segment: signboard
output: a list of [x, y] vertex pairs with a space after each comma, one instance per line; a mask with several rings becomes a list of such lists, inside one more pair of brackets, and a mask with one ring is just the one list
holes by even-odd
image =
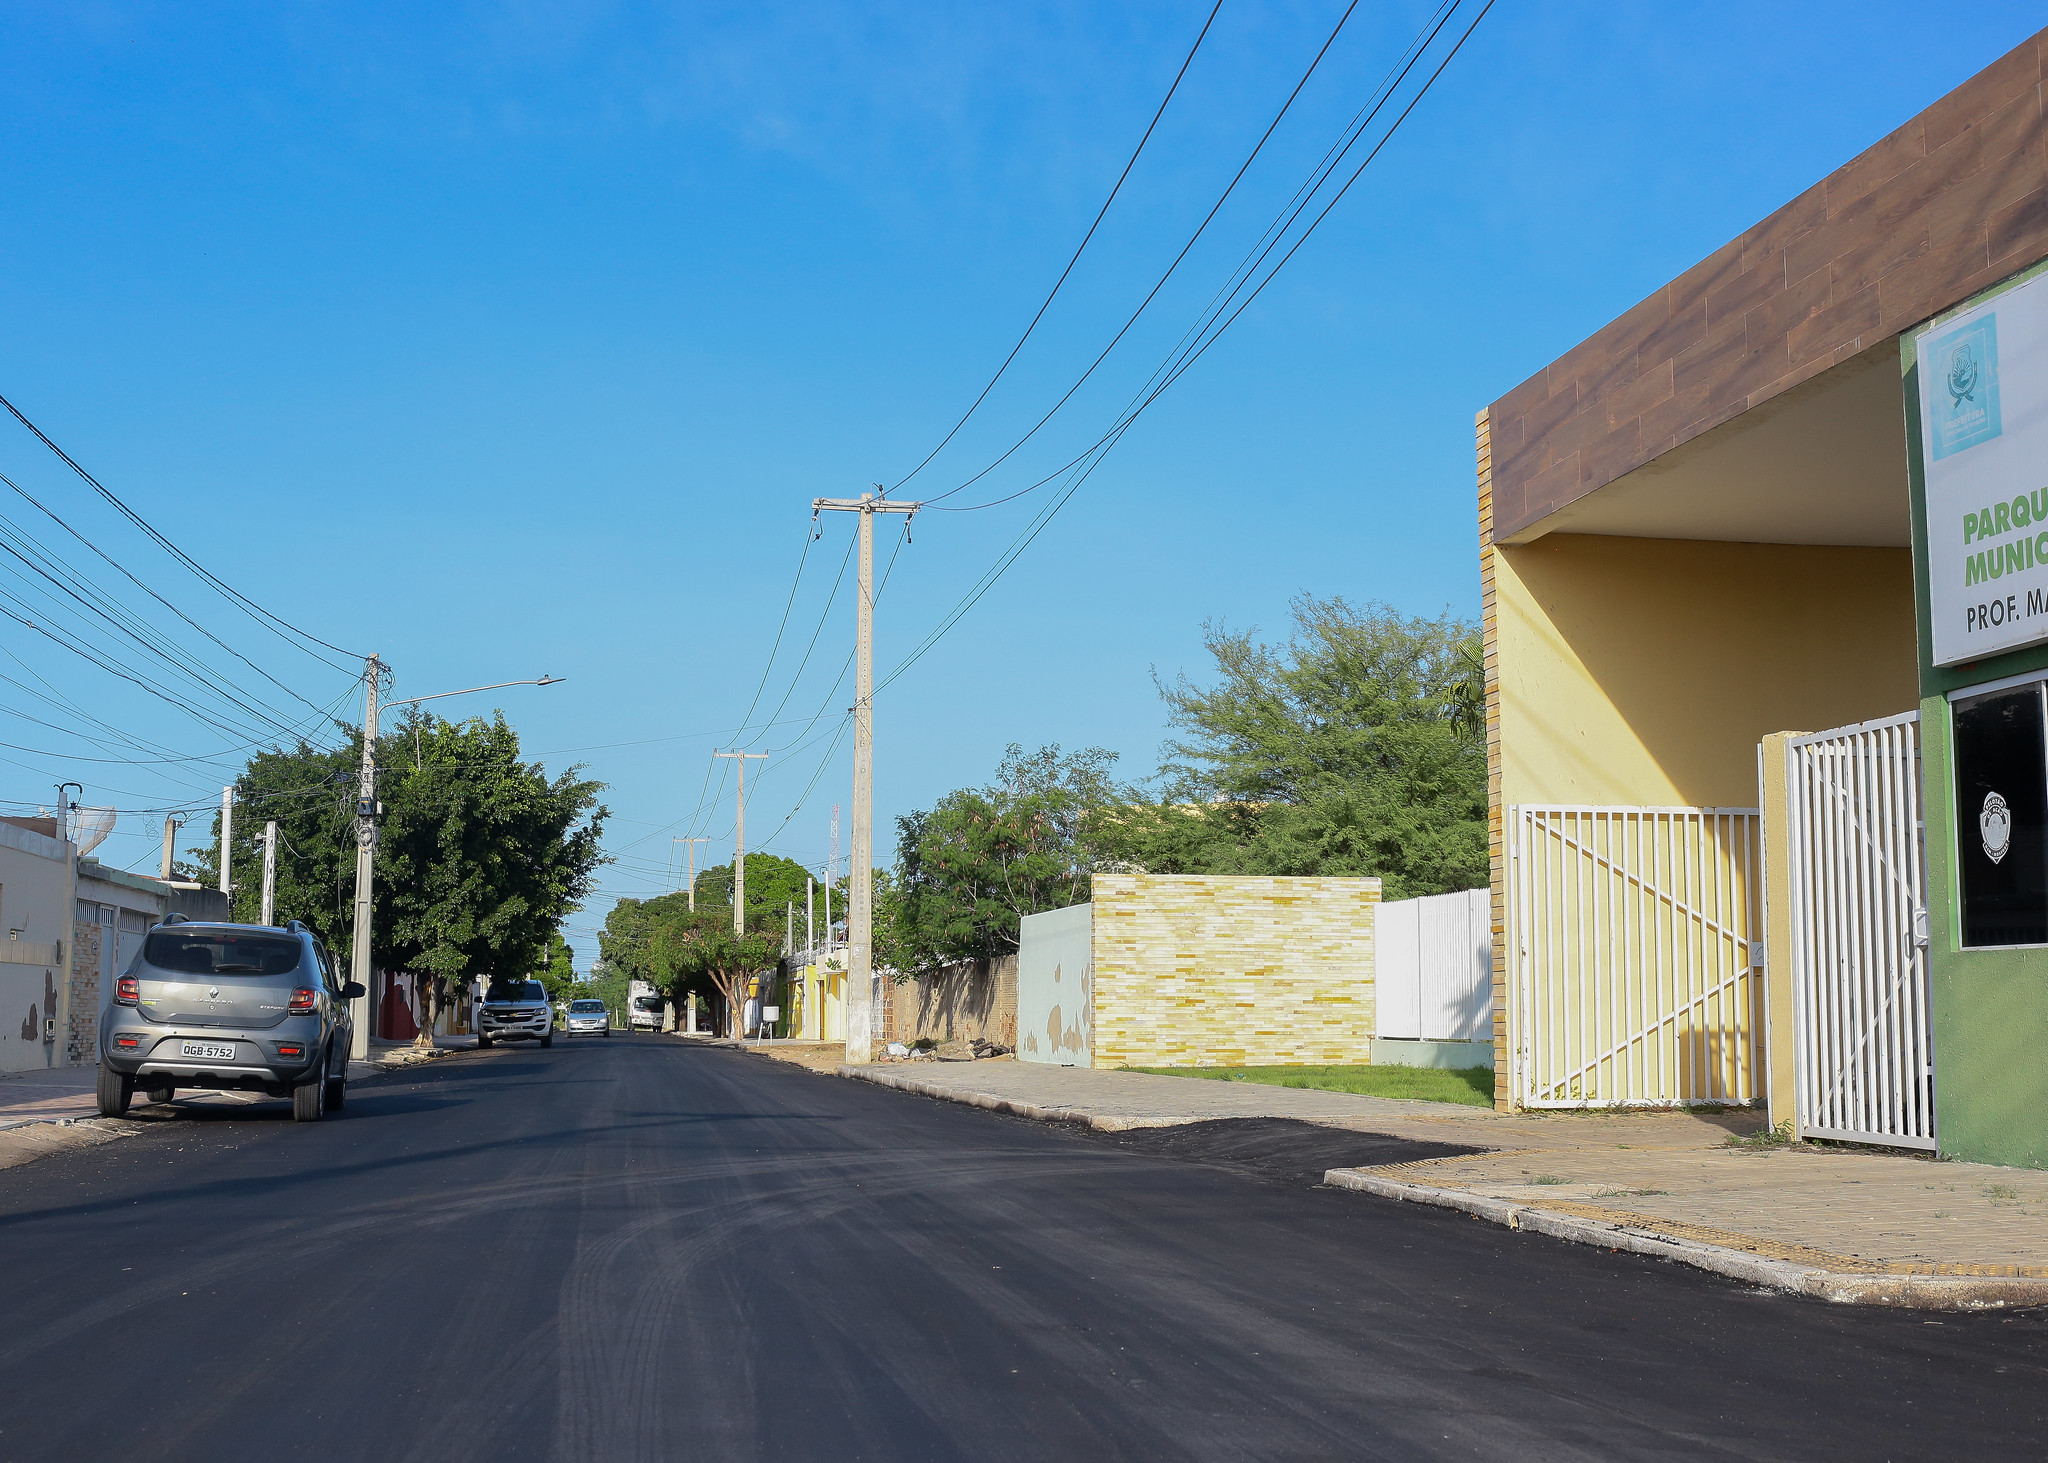
[[2048, 685], [2038, 682], [1957, 700], [1953, 706], [1958, 871], [1960, 876], [1962, 944], [1967, 947], [2048, 944]]
[[1927, 538], [1927, 560], [1933, 664], [1946, 667], [2048, 639], [2048, 276], [2039, 276], [1915, 335]]

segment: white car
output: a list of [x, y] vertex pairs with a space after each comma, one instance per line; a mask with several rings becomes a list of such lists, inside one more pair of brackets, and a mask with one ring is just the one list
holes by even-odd
[[566, 1017], [566, 1034], [570, 1036], [596, 1034], [608, 1038], [611, 1029], [609, 1013], [601, 999], [581, 998], [569, 1002]]

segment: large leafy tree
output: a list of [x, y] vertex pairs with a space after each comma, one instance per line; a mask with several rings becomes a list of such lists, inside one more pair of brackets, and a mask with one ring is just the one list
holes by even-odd
[[904, 977], [940, 960], [1001, 955], [1016, 950], [1022, 916], [1088, 900], [1093, 858], [1090, 831], [1126, 797], [1110, 777], [1115, 755], [1096, 747], [1066, 755], [1056, 744], [1031, 753], [1012, 743], [990, 786], [951, 792], [929, 811], [900, 816], [897, 864], [892, 877], [877, 883], [876, 943], [878, 960]]
[[429, 1023], [450, 983], [476, 976], [519, 976], [543, 971], [563, 919], [585, 896], [602, 857], [599, 845], [606, 810], [597, 803], [601, 785], [572, 769], [550, 780], [541, 764], [521, 761], [517, 736], [500, 715], [458, 723], [424, 718], [415, 760], [402, 761], [385, 795], [387, 813], [380, 840], [380, 907], [373, 947], [382, 965], [427, 977]]
[[1485, 760], [1476, 633], [1469, 623], [1448, 615], [1432, 619], [1403, 616], [1389, 607], [1303, 597], [1294, 601], [1294, 634], [1278, 645], [1211, 623], [1204, 636], [1217, 676], [1206, 686], [1182, 677], [1159, 686], [1177, 736], [1167, 746], [1161, 793], [1097, 825], [1097, 853], [1155, 872], [1377, 875], [1390, 899], [1476, 887], [1487, 877]]
[[[516, 735], [500, 716], [455, 724], [425, 716], [379, 739], [379, 797], [384, 804], [373, 889], [373, 961], [379, 967], [421, 975], [423, 1029], [431, 1029], [451, 982], [475, 976], [542, 974], [565, 962], [560, 923], [587, 893], [606, 811], [596, 803], [601, 786], [573, 769], [551, 780], [540, 765], [521, 762]], [[300, 918], [345, 960], [352, 939], [359, 731], [344, 725], [342, 747], [332, 750], [306, 745], [257, 753], [238, 780], [233, 845], [233, 917], [252, 922], [260, 916], [262, 824], [279, 822], [275, 919]], [[193, 872], [207, 882], [217, 878], [218, 817], [213, 846], [199, 851]]]
[[729, 915], [701, 908], [698, 912], [655, 921], [649, 933], [649, 956], [660, 985], [674, 996], [690, 990], [711, 989], [722, 997], [727, 1036], [740, 1036], [748, 982], [774, 967], [781, 953], [781, 932], [757, 931], [735, 934]]
[[[792, 907], [800, 936], [808, 881], [816, 879], [811, 870], [785, 857], [764, 853], [750, 853], [745, 856], [745, 930], [784, 934]], [[728, 863], [701, 870], [697, 876], [696, 901], [699, 913], [722, 909], [729, 926], [734, 884], [733, 864]], [[667, 899], [683, 899], [673, 894]]]

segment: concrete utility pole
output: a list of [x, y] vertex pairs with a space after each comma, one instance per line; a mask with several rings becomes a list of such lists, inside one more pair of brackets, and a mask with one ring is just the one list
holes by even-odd
[[165, 818], [164, 829], [161, 874], [162, 880], [170, 881], [173, 875], [176, 834], [183, 824], [184, 820], [176, 815], [170, 815]]
[[[77, 800], [67, 795], [67, 789], [76, 788], [80, 799], [83, 794], [83, 785], [73, 782], [58, 784], [57, 833], [65, 848], [66, 894], [60, 916], [61, 939], [59, 981], [53, 1027], [54, 1041], [48, 1063], [53, 1066], [70, 1066], [77, 1058], [70, 1044], [71, 992], [75, 963], [78, 850], [73, 839], [72, 812]], [[44, 1012], [46, 1019], [53, 1013]]]
[[262, 917], [255, 924], [277, 924], [273, 917], [276, 912], [276, 824], [263, 824], [262, 829]]
[[219, 888], [222, 893], [231, 895], [230, 865], [233, 794], [233, 786], [225, 786], [222, 793], [219, 868]]
[[276, 821], [268, 821], [265, 825], [262, 876], [260, 925], [274, 926], [275, 898], [277, 826]]
[[707, 837], [672, 838], [672, 844], [678, 841], [687, 845], [688, 871], [688, 881], [686, 887], [688, 891], [688, 907], [691, 913], [695, 913], [694, 890], [696, 845], [712, 841]]
[[366, 695], [361, 764], [358, 781], [356, 879], [350, 980], [358, 983], [366, 993], [352, 1001], [352, 1059], [361, 1060], [368, 1056], [374, 1010], [369, 993], [372, 984], [371, 965], [373, 858], [377, 834], [375, 816], [377, 811], [375, 754], [378, 734], [380, 685], [387, 668], [375, 654], [367, 659], [364, 672]]
[[736, 936], [743, 936], [744, 880], [744, 776], [745, 764], [748, 759], [766, 759], [769, 754], [734, 751], [715, 751], [713, 756], [737, 758], [738, 784], [736, 815], [736, 841], [734, 861], [733, 910], [734, 932]]
[[851, 841], [849, 877], [849, 952], [845, 1004], [846, 1061], [855, 1064], [872, 1062], [872, 929], [873, 813], [872, 762], [873, 560], [874, 516], [881, 512], [904, 512], [907, 523], [921, 505], [863, 494], [859, 499], [814, 499], [814, 516], [823, 511], [847, 511], [859, 513], [859, 556]]
[[806, 922], [807, 938], [806, 943], [807, 961], [811, 952], [815, 951], [815, 880], [807, 875], [806, 906]]

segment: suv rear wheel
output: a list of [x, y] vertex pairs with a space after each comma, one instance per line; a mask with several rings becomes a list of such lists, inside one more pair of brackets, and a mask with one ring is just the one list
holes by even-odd
[[303, 1123], [320, 1121], [323, 1116], [325, 1081], [317, 1079], [294, 1088], [292, 1092], [294, 1121]]
[[97, 1103], [99, 1114], [108, 1117], [124, 1116], [130, 1105], [134, 1090], [133, 1079], [102, 1065], [98, 1068], [97, 1091]]

